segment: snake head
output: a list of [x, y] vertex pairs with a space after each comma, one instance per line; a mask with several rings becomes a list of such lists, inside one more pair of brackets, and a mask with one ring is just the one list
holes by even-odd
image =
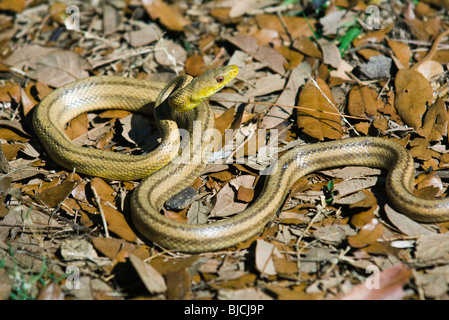
[[233, 80], [238, 75], [238, 67], [234, 65], [230, 65], [228, 66], [221, 66], [208, 71], [193, 79], [186, 87], [188, 94], [187, 100], [186, 98], [183, 104], [178, 104], [178, 106], [183, 106], [174, 109], [179, 112], [185, 112], [194, 108], [202, 102], [216, 93]]

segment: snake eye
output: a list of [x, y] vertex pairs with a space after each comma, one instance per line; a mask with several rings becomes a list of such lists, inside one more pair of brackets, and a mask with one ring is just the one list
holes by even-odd
[[216, 82], [218, 83], [222, 83], [224, 81], [224, 77], [223, 76], [219, 76], [216, 78]]

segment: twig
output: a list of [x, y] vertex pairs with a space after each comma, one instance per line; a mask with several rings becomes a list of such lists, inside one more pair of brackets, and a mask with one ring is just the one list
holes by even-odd
[[[309, 230], [315, 221], [319, 216], [321, 216], [322, 211], [321, 210], [317, 210], [316, 214], [313, 217], [298, 239], [297, 238], [296, 244], [297, 250], [296, 254], [297, 258], [297, 266], [298, 272], [300, 269], [300, 265], [301, 261], [300, 257], [301, 253], [305, 250], [307, 246], [305, 246], [301, 248], [300, 249], [299, 244], [305, 235]], [[318, 207], [317, 207], [318, 209], [320, 208]]]
[[305, 107], [288, 105], [284, 104], [265, 102], [244, 101], [227, 99], [223, 99], [219, 98], [221, 99], [216, 99], [213, 101], [230, 102], [235, 103], [250, 104], [259, 105], [276, 106], [290, 108], [299, 109], [303, 110], [314, 111], [326, 114], [336, 115], [343, 116], [343, 117], [356, 119], [363, 120], [370, 120], [366, 117], [345, 115], [343, 115], [339, 111], [338, 113], [322, 110], [318, 110], [310, 108]]
[[426, 56], [416, 63], [411, 69], [413, 70], [417, 70], [421, 64], [422, 65], [425, 62], [432, 60], [437, 51], [439, 45], [443, 38], [449, 35], [449, 28], [447, 29], [438, 35], [438, 36], [435, 40], [431, 48], [428, 52]]
[[94, 197], [98, 207], [102, 221], [104, 227], [105, 233], [105, 237], [108, 238], [109, 238], [109, 234], [108, 230], [107, 223], [102, 207], [101, 200], [94, 186], [91, 185], [91, 188], [94, 194]]

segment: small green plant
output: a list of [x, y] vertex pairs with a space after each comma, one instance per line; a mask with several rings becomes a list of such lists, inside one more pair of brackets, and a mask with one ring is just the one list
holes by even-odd
[[334, 198], [334, 180], [329, 180], [327, 186], [324, 187], [323, 190], [325, 197], [325, 201], [329, 204], [331, 204], [333, 202]]

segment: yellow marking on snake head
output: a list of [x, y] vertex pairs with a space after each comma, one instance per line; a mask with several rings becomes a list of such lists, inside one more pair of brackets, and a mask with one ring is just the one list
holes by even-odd
[[181, 112], [185, 112], [194, 108], [202, 102], [216, 93], [233, 80], [238, 75], [238, 67], [234, 65], [227, 66], [223, 66], [212, 69], [195, 78], [187, 85], [191, 87], [187, 92], [189, 92], [189, 97], [185, 99], [183, 104], [177, 104], [177, 107], [173, 106], [176, 111]]

